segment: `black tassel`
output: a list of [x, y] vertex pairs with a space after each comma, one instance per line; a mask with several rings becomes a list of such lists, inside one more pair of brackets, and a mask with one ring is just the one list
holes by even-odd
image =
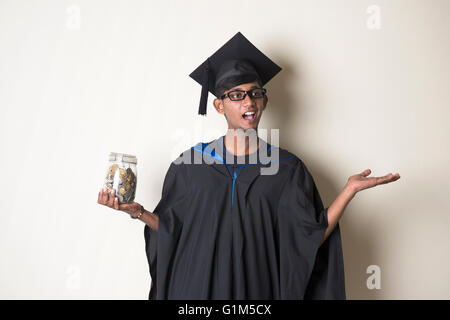
[[199, 109], [198, 113], [201, 115], [206, 115], [207, 104], [209, 88], [209, 78], [210, 62], [208, 57], [207, 62], [207, 64], [205, 70], [204, 75], [202, 88], [200, 100]]

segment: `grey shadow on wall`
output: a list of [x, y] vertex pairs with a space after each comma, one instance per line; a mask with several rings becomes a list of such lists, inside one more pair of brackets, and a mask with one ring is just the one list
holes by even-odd
[[[292, 132], [296, 132], [297, 128], [302, 127], [302, 113], [305, 108], [313, 108], [314, 106], [304, 103], [304, 96], [300, 96], [300, 100], [293, 100], [293, 92], [299, 88], [308, 80], [302, 77], [301, 57], [291, 60], [283, 58], [283, 52], [276, 49], [266, 51], [271, 52], [271, 57], [283, 70], [271, 81], [267, 85], [269, 101], [263, 116], [267, 129], [280, 129], [279, 140], [280, 147], [288, 150], [302, 159], [313, 177], [322, 199], [324, 206], [328, 208], [341, 191], [347, 181], [335, 181], [331, 179], [333, 167], [333, 159], [319, 159], [319, 154], [306, 154], [300, 147], [308, 142], [292, 136]], [[374, 241], [379, 235], [375, 234], [376, 230], [373, 228], [371, 233], [364, 229], [364, 233], [356, 229], [351, 219], [359, 213], [351, 211], [351, 203], [358, 200], [358, 193], [346, 208], [339, 223], [341, 234], [344, 258], [345, 278], [347, 299], [361, 299], [365, 300], [380, 299], [382, 294], [381, 290], [367, 288], [366, 282], [370, 274], [366, 274], [366, 269], [369, 265], [374, 264], [374, 260], [377, 256], [373, 245]], [[288, 48], [290, 44], [286, 43], [282, 48]], [[360, 170], [355, 168], [355, 172], [350, 174], [355, 174]], [[273, 42], [280, 43], [280, 38]], [[329, 136], [333, 136], [333, 132], [329, 132]], [[324, 149], [322, 156], [327, 154]], [[344, 157], [352, 155], [341, 155]]]

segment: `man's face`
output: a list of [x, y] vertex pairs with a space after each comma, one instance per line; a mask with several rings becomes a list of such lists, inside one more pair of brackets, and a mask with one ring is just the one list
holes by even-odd
[[[228, 96], [222, 100], [217, 98], [214, 101], [214, 106], [219, 113], [224, 115], [228, 123], [228, 129], [243, 129], [244, 131], [248, 129], [257, 129], [259, 122], [268, 100], [266, 95], [262, 98], [252, 98], [247, 94], [244, 100], [236, 101], [232, 101]], [[250, 83], [242, 84], [225, 91], [224, 94], [236, 90], [247, 91], [256, 88], [260, 88], [257, 82], [252, 82]], [[246, 112], [253, 112], [253, 115], [245, 115]]]

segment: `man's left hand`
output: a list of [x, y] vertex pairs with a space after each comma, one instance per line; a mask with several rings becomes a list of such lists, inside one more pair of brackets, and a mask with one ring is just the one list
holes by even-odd
[[349, 178], [347, 182], [347, 187], [352, 190], [356, 193], [356, 192], [382, 184], [390, 183], [399, 179], [400, 177], [399, 173], [394, 174], [390, 173], [384, 176], [378, 177], [367, 177], [371, 172], [370, 168], [366, 170], [359, 174], [354, 175]]

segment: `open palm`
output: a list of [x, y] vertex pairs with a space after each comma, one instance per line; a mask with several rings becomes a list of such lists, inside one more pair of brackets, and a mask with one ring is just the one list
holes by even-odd
[[348, 180], [347, 185], [353, 189], [356, 192], [369, 188], [382, 184], [390, 183], [399, 179], [401, 177], [397, 172], [394, 176], [392, 173], [388, 173], [387, 175], [379, 177], [366, 177], [371, 173], [371, 169], [365, 169], [362, 173], [351, 176]]

